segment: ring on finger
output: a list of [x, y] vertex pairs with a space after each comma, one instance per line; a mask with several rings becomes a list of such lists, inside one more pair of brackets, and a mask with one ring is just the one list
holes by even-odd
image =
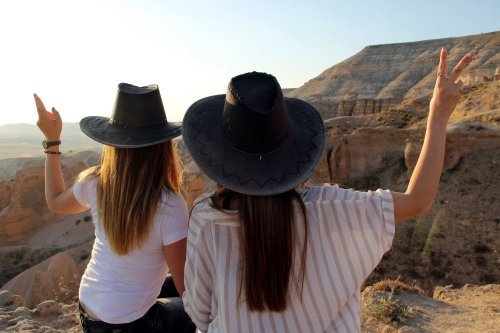
[[437, 75], [438, 77], [443, 76], [447, 76], [447, 73], [445, 72], [437, 72]]

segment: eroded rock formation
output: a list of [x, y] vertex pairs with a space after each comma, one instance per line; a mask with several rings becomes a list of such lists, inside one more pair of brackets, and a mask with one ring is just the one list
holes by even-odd
[[[17, 170], [14, 177], [0, 182], [0, 233], [3, 237], [0, 238], [0, 246], [23, 244], [43, 223], [52, 223], [62, 219], [62, 217], [52, 213], [47, 208], [44, 197], [44, 160], [38, 160], [37, 165], [31, 166]], [[75, 154], [70, 154], [63, 157], [62, 162], [64, 175], [66, 184], [71, 184], [75, 179], [78, 174], [86, 168], [97, 163], [98, 159], [98, 155], [93, 152], [83, 152]]]
[[362, 115], [384, 111], [392, 108], [404, 99], [417, 99], [429, 95], [432, 91], [434, 85], [440, 49], [445, 46], [449, 51], [449, 63], [451, 68], [458, 62], [461, 57], [476, 47], [476, 56], [462, 75], [462, 79], [466, 85], [484, 82], [484, 76], [493, 78], [498, 75], [500, 66], [500, 32], [483, 34], [463, 37], [431, 40], [408, 43], [376, 45], [366, 47], [357, 54], [326, 70], [321, 74], [295, 90], [287, 91], [287, 96], [303, 99], [315, 105], [323, 114], [325, 120], [335, 116], [354, 115]]

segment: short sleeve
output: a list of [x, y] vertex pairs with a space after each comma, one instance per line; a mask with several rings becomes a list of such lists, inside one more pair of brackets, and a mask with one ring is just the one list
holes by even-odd
[[346, 220], [352, 230], [360, 228], [373, 231], [372, 237], [367, 237], [370, 243], [378, 243], [384, 253], [390, 249], [395, 232], [394, 204], [392, 195], [390, 191], [381, 189], [365, 192], [341, 188], [336, 185], [326, 185], [313, 187], [306, 195], [306, 200], [317, 200], [329, 206], [333, 205], [333, 216], [338, 220]]
[[387, 190], [382, 190], [363, 192], [350, 189], [342, 189], [336, 186], [327, 185], [317, 189], [311, 195], [317, 200], [315, 206], [319, 208], [318, 215], [328, 225], [327, 229], [333, 239], [333, 243], [336, 248], [334, 256], [342, 257], [349, 268], [346, 270], [360, 285], [376, 267], [384, 255], [391, 247], [395, 232], [394, 206], [391, 193]]
[[212, 308], [211, 304], [212, 298], [212, 293], [214, 284], [215, 268], [213, 260], [213, 237], [210, 229], [206, 222], [194, 213], [191, 217], [189, 228], [187, 247], [187, 252], [184, 276], [185, 291], [182, 297], [185, 309], [199, 330], [203, 331], [207, 331], [212, 318]]
[[188, 223], [188, 215], [187, 204], [184, 198], [180, 195], [168, 192], [166, 203], [163, 203], [161, 208], [157, 217], [160, 221], [161, 225], [160, 230], [163, 246], [167, 246], [187, 237]]
[[92, 197], [96, 195], [96, 190], [95, 186], [91, 186], [97, 181], [94, 178], [89, 180], [79, 180], [72, 185], [72, 190], [74, 195], [76, 199], [82, 206], [87, 207], [91, 207], [92, 203]]
[[349, 248], [351, 262], [357, 262], [360, 266], [363, 278], [361, 281], [367, 278], [372, 271], [376, 268], [383, 256], [391, 247], [395, 232], [395, 226], [393, 200], [390, 191], [386, 190], [382, 190], [363, 192], [344, 189], [342, 195], [344, 198], [339, 206], [337, 199], [336, 207], [338, 210], [338, 215], [346, 218], [341, 227], [346, 240], [352, 240], [352, 244], [347, 245]]
[[382, 255], [391, 248], [393, 239], [395, 234], [395, 228], [394, 207], [393, 198], [389, 190], [385, 190], [379, 189], [379, 190], [367, 193], [367, 204], [372, 207], [367, 207], [367, 213], [373, 222], [379, 224], [379, 227], [374, 229], [381, 230], [376, 234]]

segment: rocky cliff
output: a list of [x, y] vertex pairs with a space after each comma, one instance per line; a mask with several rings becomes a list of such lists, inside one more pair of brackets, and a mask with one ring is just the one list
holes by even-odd
[[405, 100], [413, 100], [427, 96], [432, 92], [441, 47], [446, 47], [449, 52], [449, 63], [452, 68], [463, 55], [475, 48], [476, 56], [462, 76], [464, 83], [468, 85], [497, 79], [500, 69], [500, 31], [485, 34], [454, 38], [439, 39], [407, 43], [368, 46], [355, 55], [328, 69], [318, 76], [297, 89], [287, 92], [288, 96], [307, 100], [319, 109], [323, 114], [325, 119], [337, 116], [371, 114], [391, 109]]

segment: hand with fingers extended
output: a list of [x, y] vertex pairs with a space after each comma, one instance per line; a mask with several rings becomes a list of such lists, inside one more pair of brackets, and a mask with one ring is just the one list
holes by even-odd
[[473, 52], [470, 52], [463, 57], [453, 70], [449, 76], [448, 74], [447, 55], [447, 50], [442, 47], [440, 55], [440, 60], [438, 69], [437, 78], [434, 89], [433, 96], [430, 103], [430, 116], [442, 121], [447, 122], [457, 104], [461, 97], [460, 88], [461, 90], [463, 84], [461, 80], [458, 79], [464, 68], [469, 64], [473, 57]]
[[34, 97], [38, 114], [38, 118], [37, 125], [45, 136], [47, 141], [54, 141], [59, 140], [62, 130], [62, 121], [59, 112], [54, 108], [51, 109], [51, 112], [47, 111], [41, 99], [34, 93]]

